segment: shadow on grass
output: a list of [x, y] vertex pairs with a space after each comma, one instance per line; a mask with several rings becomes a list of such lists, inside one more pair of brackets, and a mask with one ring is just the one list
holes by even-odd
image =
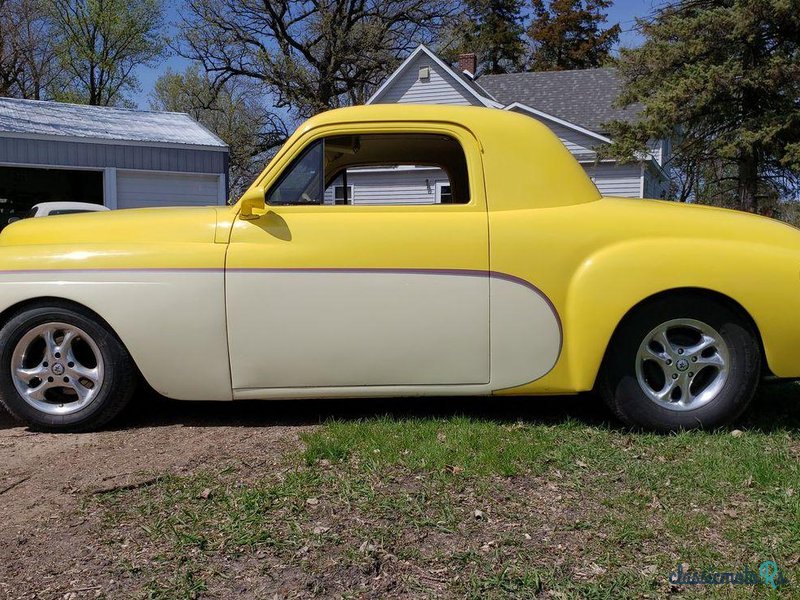
[[[331, 419], [344, 420], [368, 419], [378, 416], [387, 416], [397, 419], [428, 418], [444, 418], [461, 415], [477, 419], [507, 423], [521, 420], [529, 424], [557, 425], [571, 420], [593, 426], [624, 430], [625, 426], [612, 416], [600, 398], [593, 394], [581, 394], [576, 396], [518, 397], [489, 397], [364, 398], [355, 399], [219, 402], [186, 402], [169, 400], [152, 393], [144, 393], [136, 398], [124, 415], [111, 426], [117, 430], [175, 425], [198, 427], [213, 427], [226, 426], [255, 427], [317, 424]], [[750, 408], [734, 427], [768, 433], [784, 431], [794, 434], [800, 433], [800, 384], [781, 382], [762, 385]], [[19, 426], [6, 412], [0, 409], [0, 430]]]

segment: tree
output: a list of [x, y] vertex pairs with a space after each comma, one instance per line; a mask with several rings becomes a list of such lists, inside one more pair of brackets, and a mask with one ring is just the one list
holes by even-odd
[[609, 130], [614, 143], [608, 153], [621, 158], [644, 150], [648, 139], [675, 136], [672, 158], [686, 182], [683, 197], [719, 203], [750, 211], [763, 211], [780, 196], [790, 193], [800, 173], [800, 0], [680, 0], [658, 10], [651, 19], [639, 22], [645, 41], [641, 47], [622, 51], [618, 66], [626, 81], [621, 98], [621, 104], [641, 103], [644, 108], [638, 123], [610, 123]]
[[150, 105], [152, 109], [188, 113], [227, 143], [230, 148], [230, 185], [231, 197], [235, 197], [247, 187], [264, 166], [263, 161], [258, 158], [283, 143], [288, 136], [288, 132], [280, 119], [259, 101], [260, 96], [250, 83], [239, 81], [229, 81], [216, 88], [212, 82], [196, 65], [181, 73], [167, 72], [158, 79], [152, 92]]
[[42, 7], [39, 0], [0, 0], [0, 96], [34, 99], [45, 99], [52, 90], [59, 74], [54, 59], [54, 50], [47, 21], [42, 15]]
[[125, 103], [127, 93], [139, 89], [134, 72], [137, 67], [150, 64], [163, 53], [165, 45], [162, 38], [163, 18], [162, 0], [49, 0], [50, 15], [58, 60], [68, 81], [60, 98], [93, 105], [111, 105]]
[[530, 68], [537, 71], [579, 69], [599, 67], [609, 61], [611, 50], [619, 39], [620, 29], [618, 24], [602, 29], [607, 17], [605, 11], [612, 5], [612, 0], [550, 0], [548, 4], [543, 0], [532, 0], [532, 22], [528, 30], [533, 52], [530, 61]]
[[400, 57], [420, 42], [429, 41], [440, 27], [447, 12], [444, 2], [419, 0], [329, 0], [325, 2], [280, 0], [190, 0], [181, 28], [182, 42], [177, 49], [184, 57], [199, 61], [217, 86], [235, 78], [246, 78], [259, 83], [274, 96], [277, 107], [290, 109], [294, 117], [304, 118], [326, 109], [351, 104], [363, 103], [382, 80], [397, 64]]
[[526, 49], [522, 36], [524, 31], [522, 21], [522, 0], [465, 0], [461, 17], [455, 20], [444, 34], [445, 42], [439, 44], [439, 49], [443, 57], [453, 63], [460, 53], [475, 53], [479, 60], [477, 70], [479, 74], [499, 74], [519, 71], [523, 66]]

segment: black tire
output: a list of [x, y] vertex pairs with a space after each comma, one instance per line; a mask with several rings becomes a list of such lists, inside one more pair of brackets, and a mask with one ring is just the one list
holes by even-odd
[[[615, 415], [628, 425], [663, 432], [723, 426], [735, 421], [747, 408], [753, 397], [760, 379], [761, 352], [757, 334], [746, 316], [739, 310], [712, 297], [689, 293], [659, 297], [636, 308], [620, 325], [613, 338], [604, 361], [600, 384], [600, 392]], [[727, 359], [726, 380], [703, 405], [682, 410], [666, 407], [650, 397], [637, 377], [637, 364], [642, 365], [638, 351], [650, 333], [667, 323], [679, 319], [689, 319], [708, 325], [720, 335], [724, 343]], [[664, 376], [666, 390], [670, 378], [677, 378], [679, 373]], [[663, 367], [665, 374], [669, 368], [678, 369], [676, 362], [674, 367]], [[679, 366], [686, 370], [684, 359]], [[666, 402], [674, 402], [668, 397]]]
[[[44, 305], [29, 307], [12, 316], [0, 330], [0, 402], [12, 416], [36, 430], [55, 432], [79, 432], [98, 429], [107, 424], [122, 411], [129, 402], [138, 384], [138, 372], [128, 352], [106, 325], [88, 311], [72, 306]], [[38, 327], [51, 323], [61, 323], [79, 328], [90, 337], [102, 358], [102, 375], [93, 398], [89, 403], [69, 414], [52, 414], [39, 410], [23, 397], [16, 387], [13, 372], [13, 358], [15, 349], [25, 335]], [[62, 389], [54, 389], [54, 393], [63, 394]], [[62, 364], [59, 375], [64, 374]]]

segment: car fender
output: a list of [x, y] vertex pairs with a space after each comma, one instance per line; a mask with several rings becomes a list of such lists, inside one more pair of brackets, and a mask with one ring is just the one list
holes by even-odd
[[800, 343], [800, 333], [796, 327], [790, 327], [800, 306], [800, 269], [797, 252], [763, 244], [684, 238], [650, 238], [625, 241], [604, 247], [586, 257], [570, 278], [564, 311], [565, 333], [564, 356], [571, 385], [577, 391], [592, 389], [613, 333], [629, 311], [650, 297], [669, 291], [690, 288], [718, 293], [741, 306], [753, 320], [761, 337], [769, 369], [778, 376], [790, 377], [800, 374], [800, 361], [795, 360], [793, 353]]

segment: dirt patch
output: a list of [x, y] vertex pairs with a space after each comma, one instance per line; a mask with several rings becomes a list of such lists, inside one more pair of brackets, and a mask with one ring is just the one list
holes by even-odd
[[243, 471], [278, 463], [287, 452], [299, 446], [298, 432], [312, 425], [286, 423], [267, 412], [268, 406], [215, 405], [148, 400], [140, 406], [138, 414], [128, 415], [119, 429], [85, 434], [51, 434], [30, 432], [0, 410], [0, 508], [2, 515], [0, 526], [0, 598], [75, 598], [94, 597], [108, 586], [108, 575], [111, 558], [100, 544], [102, 524], [81, 516], [81, 507], [93, 493], [146, 484], [158, 475], [191, 473], [195, 469], [220, 470], [230, 467]]

